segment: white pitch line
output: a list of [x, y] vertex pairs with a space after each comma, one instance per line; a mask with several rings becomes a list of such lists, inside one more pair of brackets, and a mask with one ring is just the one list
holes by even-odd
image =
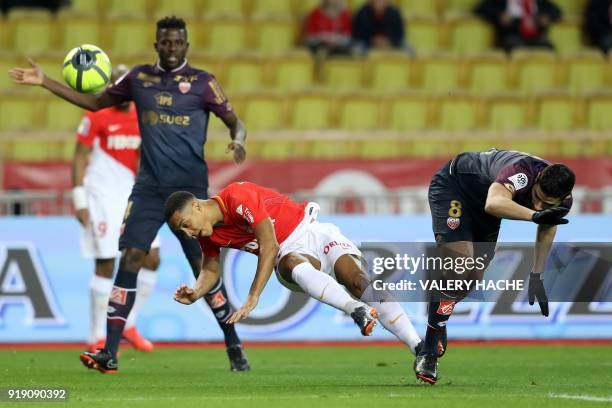
[[600, 397], [588, 395], [577, 395], [561, 394], [549, 393], [550, 398], [568, 399], [575, 400], [589, 401], [598, 402], [612, 402], [612, 397]]

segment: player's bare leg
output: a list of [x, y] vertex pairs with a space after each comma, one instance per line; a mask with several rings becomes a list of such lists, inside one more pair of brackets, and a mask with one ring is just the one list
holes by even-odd
[[372, 297], [366, 300], [369, 306], [377, 310], [380, 322], [385, 328], [391, 332], [401, 341], [408, 346], [412, 353], [416, 354], [415, 350], [421, 341], [408, 316], [402, 306], [391, 298], [381, 299], [376, 299], [368, 293], [365, 297], [364, 294], [370, 286], [370, 282], [362, 267], [360, 259], [353, 255], [346, 254], [339, 257], [334, 266], [334, 271], [339, 283], [345, 286], [347, 289], [355, 298], [362, 299]]
[[294, 252], [286, 255], [280, 261], [278, 266], [279, 272], [284, 280], [290, 283], [295, 283], [306, 293], [315, 299], [343, 311], [351, 316], [360, 329], [363, 335], [370, 335], [376, 323], [377, 317], [377, 311], [371, 308], [362, 302], [354, 299], [335, 279], [320, 270], [320, 262], [311, 256], [300, 254]]

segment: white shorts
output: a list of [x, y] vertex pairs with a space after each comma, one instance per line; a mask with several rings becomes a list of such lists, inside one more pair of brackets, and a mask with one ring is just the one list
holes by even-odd
[[[335, 278], [334, 267], [337, 260], [343, 255], [354, 255], [358, 257], [362, 256], [361, 252], [354, 243], [344, 236], [336, 225], [329, 223], [320, 223], [316, 221], [318, 213], [319, 207], [316, 203], [309, 203], [306, 208], [304, 218], [301, 222], [291, 234], [280, 246], [276, 262], [277, 266], [279, 261], [286, 255], [293, 252], [301, 254], [309, 255], [320, 261], [321, 265], [321, 271]], [[278, 271], [278, 266], [274, 269], [279, 282], [292, 291], [302, 292], [302, 290], [298, 285], [285, 281]]]
[[[115, 258], [119, 252], [118, 247], [118, 243], [123, 221], [124, 214], [129, 195], [118, 194], [111, 197], [93, 192], [88, 190], [87, 193], [90, 221], [89, 225], [85, 228], [81, 226], [80, 231], [81, 252], [83, 257], [93, 259], [106, 259]], [[159, 233], [152, 244], [151, 248], [159, 248], [160, 244]]]

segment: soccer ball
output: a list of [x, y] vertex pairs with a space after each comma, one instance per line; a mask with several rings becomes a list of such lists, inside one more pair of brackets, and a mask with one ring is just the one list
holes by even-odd
[[64, 79], [69, 86], [79, 92], [90, 93], [94, 93], [100, 91], [109, 83], [112, 69], [110, 60], [106, 54], [97, 46], [88, 44], [84, 44], [71, 50], [65, 57], [62, 71]]

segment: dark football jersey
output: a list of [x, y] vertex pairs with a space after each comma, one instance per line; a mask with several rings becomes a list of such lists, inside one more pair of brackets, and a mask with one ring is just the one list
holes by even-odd
[[208, 172], [204, 152], [210, 111], [219, 117], [232, 109], [219, 84], [213, 75], [190, 66], [186, 63], [172, 71], [165, 71], [157, 65], [142, 65], [134, 67], [129, 73], [115, 82], [107, 91], [117, 102], [133, 100], [137, 109], [139, 126], [142, 139], [141, 161], [136, 183], [161, 187], [208, 187]]

